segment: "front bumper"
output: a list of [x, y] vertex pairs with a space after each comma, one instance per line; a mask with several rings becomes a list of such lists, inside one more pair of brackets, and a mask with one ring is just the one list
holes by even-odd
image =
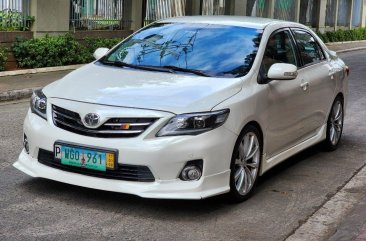
[[[54, 126], [50, 115], [47, 121], [28, 111], [24, 124], [24, 132], [28, 137], [30, 151], [28, 155], [24, 149], [20, 155], [18, 161], [14, 163], [14, 167], [33, 177], [40, 177], [79, 186], [97, 189], [131, 194], [149, 198], [190, 199], [200, 199], [224, 193], [229, 191], [230, 165], [232, 152], [237, 136], [223, 126], [203, 134], [194, 136], [156, 137], [150, 133], [158, 130], [163, 123], [157, 123], [140, 136], [133, 138], [95, 138], [72, 133]], [[56, 169], [42, 164], [37, 160], [39, 149], [52, 151], [55, 141], [63, 141], [96, 147], [118, 149], [118, 163], [124, 164], [148, 166], [155, 178], [155, 182], [145, 182], [116, 180], [90, 176]], [[183, 181], [178, 178], [181, 171], [189, 160], [203, 159], [203, 176], [197, 181]]]
[[179, 179], [167, 180], [160, 180], [158, 179], [150, 183], [115, 180], [93, 177], [75, 173], [63, 171], [40, 164], [35, 158], [32, 158], [23, 150], [20, 155], [17, 162], [14, 163], [13, 166], [23, 172], [33, 177], [40, 177], [69, 184], [90, 188], [108, 191], [118, 192], [136, 195], [142, 197], [148, 198], [175, 199], [200, 199], [228, 192], [229, 188], [228, 182], [230, 177], [230, 172], [229, 170], [209, 176], [204, 176], [198, 181], [185, 182]]

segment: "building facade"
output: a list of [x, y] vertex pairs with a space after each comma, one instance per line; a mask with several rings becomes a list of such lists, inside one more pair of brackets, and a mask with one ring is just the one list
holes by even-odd
[[46, 34], [56, 34], [68, 32], [102, 30], [136, 30], [147, 24], [157, 20], [175, 16], [198, 15], [233, 15], [265, 17], [299, 22], [322, 32], [340, 29], [349, 29], [361, 27], [365, 27], [366, 19], [366, 0], [0, 0], [0, 28], [6, 29], [9, 19], [5, 20], [4, 16], [17, 16], [16, 20], [9, 18], [14, 26], [15, 22], [19, 25], [19, 29], [26, 30], [30, 24], [29, 16], [34, 19], [31, 29], [36, 37]]

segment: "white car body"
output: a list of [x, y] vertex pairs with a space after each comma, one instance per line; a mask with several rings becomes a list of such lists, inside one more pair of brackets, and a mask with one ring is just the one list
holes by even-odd
[[[27, 136], [29, 144], [29, 155], [24, 149], [13, 166], [33, 177], [40, 177], [75, 185], [102, 190], [127, 193], [149, 198], [190, 199], [199, 199], [230, 192], [230, 164], [235, 144], [243, 128], [249, 123], [255, 124], [263, 133], [263, 151], [259, 175], [289, 157], [325, 139], [327, 120], [333, 102], [338, 94], [342, 94], [346, 106], [348, 86], [344, 63], [320, 41], [311, 30], [298, 23], [247, 17], [191, 17], [177, 18], [161, 21], [203, 23], [248, 27], [263, 29], [262, 39], [250, 72], [239, 78], [220, 78], [146, 71], [98, 65], [91, 63], [69, 74], [63, 78], [45, 87], [43, 92], [47, 98], [47, 121], [29, 111], [24, 122], [24, 132]], [[40, 149], [52, 152], [56, 141], [63, 141], [79, 145], [118, 150], [118, 160], [120, 164], [140, 165], [148, 167], [156, 179], [152, 182], [142, 182], [101, 178], [57, 169], [37, 162]], [[267, 42], [271, 34], [276, 30], [290, 27], [304, 29], [315, 36], [326, 56], [326, 60], [310, 66], [298, 69], [297, 79], [285, 81], [273, 81], [268, 84], [257, 84], [258, 71]], [[97, 138], [78, 134], [56, 127], [53, 121], [52, 104], [77, 113], [82, 117], [89, 113], [99, 113], [101, 124], [110, 118], [121, 117], [159, 118], [145, 131], [136, 137], [130, 138]], [[177, 136], [156, 137], [157, 132], [173, 117], [178, 114], [219, 110], [230, 109], [229, 117], [222, 126], [202, 134]], [[203, 159], [202, 177], [195, 181], [182, 181], [179, 176], [187, 161]], [[306, 80], [308, 89], [300, 88]]]

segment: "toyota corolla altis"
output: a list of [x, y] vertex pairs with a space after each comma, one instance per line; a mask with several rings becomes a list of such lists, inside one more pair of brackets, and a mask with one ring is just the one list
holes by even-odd
[[245, 17], [216, 16], [212, 17], [182, 17], [158, 21], [138, 31], [110, 50], [103, 48], [97, 49], [94, 55], [97, 60], [88, 64], [40, 90], [34, 92], [24, 124], [24, 148], [14, 166], [29, 175], [85, 187], [132, 194], [150, 198], [199, 199], [226, 193], [232, 200], [241, 201], [247, 199], [252, 192], [258, 177], [277, 164], [304, 149], [322, 141], [324, 149], [335, 150], [341, 138], [348, 88], [348, 68], [309, 28], [297, 23], [268, 19]]

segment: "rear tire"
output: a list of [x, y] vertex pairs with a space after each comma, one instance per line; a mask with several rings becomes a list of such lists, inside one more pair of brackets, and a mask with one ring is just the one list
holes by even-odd
[[344, 114], [343, 102], [341, 98], [339, 96], [334, 100], [327, 122], [327, 127], [326, 138], [323, 143], [324, 149], [327, 151], [332, 151], [336, 150], [340, 141], [342, 134], [343, 130]]
[[262, 155], [262, 139], [259, 131], [255, 126], [249, 125], [244, 128], [237, 141], [235, 145], [232, 157], [230, 169], [231, 169], [230, 182], [230, 191], [228, 195], [229, 199], [234, 202], [241, 202], [248, 199], [252, 194], [257, 181], [259, 172]]

